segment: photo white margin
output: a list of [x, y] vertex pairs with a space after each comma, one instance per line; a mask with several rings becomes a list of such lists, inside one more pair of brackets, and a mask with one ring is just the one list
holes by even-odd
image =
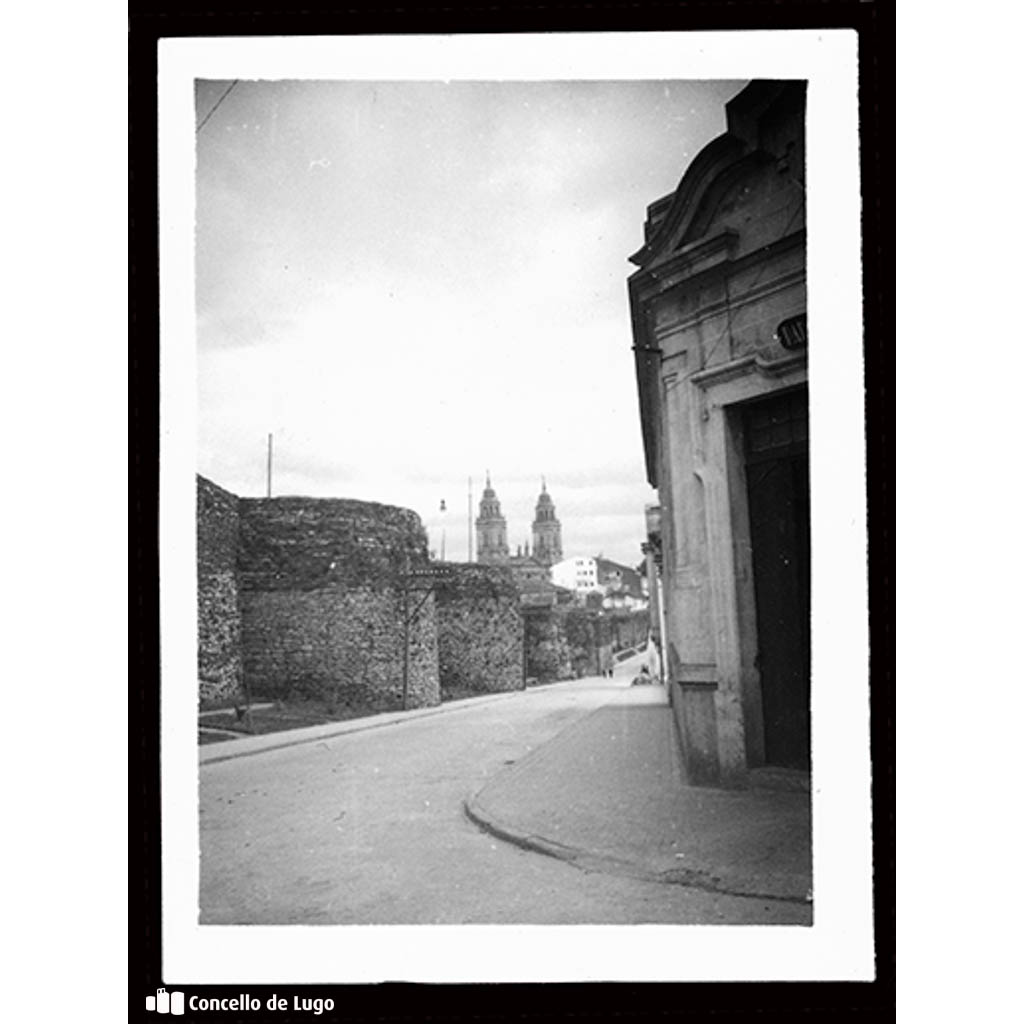
[[[871, 980], [874, 975], [868, 661], [867, 561], [856, 32], [804, 30], [706, 33], [601, 33], [485, 36], [163, 39], [158, 46], [158, 103], [160, 270], [160, 522], [163, 976], [168, 984], [350, 984], [386, 981], [436, 982]], [[267, 78], [396, 80], [715, 79], [787, 78], [808, 80], [807, 135], [808, 313], [814, 340], [809, 356], [811, 422], [814, 925], [810, 927], [758, 926], [199, 926], [198, 921], [199, 840], [197, 811], [195, 455], [197, 418], [194, 283], [195, 137], [194, 80]], [[623, 296], [630, 267], [623, 252]]]

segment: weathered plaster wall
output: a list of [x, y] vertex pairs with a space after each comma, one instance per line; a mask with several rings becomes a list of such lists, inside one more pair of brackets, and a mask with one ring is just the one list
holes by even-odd
[[408, 510], [372, 503], [337, 499], [279, 498], [239, 500], [239, 577], [243, 662], [248, 691], [253, 698], [317, 698], [339, 706], [378, 711], [401, 708], [406, 687], [409, 708], [439, 703], [434, 598], [428, 598], [408, 629], [408, 677], [403, 674], [405, 638], [403, 580], [405, 571], [425, 568], [428, 563], [426, 534], [418, 517]]
[[242, 669], [239, 608], [236, 569], [239, 526], [238, 517], [238, 498], [202, 477], [197, 477], [198, 652], [199, 699], [202, 706], [228, 703], [241, 697]]
[[448, 579], [435, 592], [438, 640], [439, 678], [442, 693], [497, 692], [521, 689], [524, 685], [524, 627], [519, 605], [519, 592], [512, 572], [504, 567], [469, 564], [447, 564]]

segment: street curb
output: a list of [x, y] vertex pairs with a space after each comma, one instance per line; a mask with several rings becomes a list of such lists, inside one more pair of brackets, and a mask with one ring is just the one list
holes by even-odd
[[468, 797], [463, 804], [464, 813], [473, 824], [492, 836], [526, 851], [538, 853], [566, 862], [583, 871], [609, 874], [661, 884], [676, 885], [724, 895], [763, 899], [800, 905], [812, 902], [804, 898], [760, 891], [755, 888], [734, 885], [709, 872], [686, 868], [655, 870], [635, 861], [626, 860], [564, 844], [546, 837], [524, 832], [512, 826], [500, 822], [489, 814], [477, 801], [475, 797]]
[[[246, 736], [234, 741], [224, 741], [231, 744], [231, 749], [222, 752], [218, 749], [208, 757], [203, 757], [200, 747], [200, 765], [212, 764], [313, 742], [322, 741], [341, 735], [362, 732], [457, 711], [467, 706], [476, 706], [530, 691], [516, 690], [479, 697], [468, 698], [433, 707], [394, 712], [309, 727], [305, 729], [290, 730], [258, 736]], [[272, 737], [280, 737], [279, 742], [253, 743], [245, 749], [240, 749], [235, 745]]]
[[[470, 707], [475, 707], [495, 701], [537, 692], [578, 680], [563, 680], [557, 682], [534, 685], [526, 689], [511, 690], [453, 701], [432, 707], [393, 712], [386, 712], [361, 718], [254, 736], [243, 736], [237, 739], [199, 748], [199, 767], [305, 744], [324, 741], [341, 735], [362, 732], [458, 711]], [[210, 752], [204, 757], [204, 749]]]
[[[500, 780], [506, 781], [529, 770], [563, 734], [563, 730], [493, 777], [482, 787], [463, 801], [463, 811], [468, 820], [488, 834], [521, 849], [561, 860], [583, 871], [603, 873], [661, 884], [676, 885], [724, 895], [763, 899], [800, 905], [813, 904], [813, 900], [803, 896], [765, 891], [755, 885], [744, 885], [728, 879], [726, 871], [717, 875], [713, 869], [680, 868], [652, 868], [641, 860], [618, 857], [575, 846], [524, 830], [501, 820], [487, 808], [480, 797]], [[609, 704], [605, 704], [590, 711], [566, 728], [574, 729]]]

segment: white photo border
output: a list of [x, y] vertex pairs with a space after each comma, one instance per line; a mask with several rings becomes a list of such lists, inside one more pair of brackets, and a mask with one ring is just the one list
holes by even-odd
[[[391, 981], [449, 983], [629, 981], [870, 981], [874, 978], [862, 282], [856, 31], [846, 30], [163, 39], [158, 50], [160, 324], [161, 782], [162, 786], [164, 979], [171, 984], [355, 984]], [[692, 80], [774, 78], [807, 80], [808, 313], [815, 339], [810, 359], [812, 538], [813, 790], [814, 926], [767, 926], [200, 926], [198, 922], [198, 762], [195, 725], [196, 621], [195, 487], [197, 402], [194, 259], [195, 183], [195, 79], [363, 79], [368, 80]], [[629, 269], [623, 252], [623, 296]]]

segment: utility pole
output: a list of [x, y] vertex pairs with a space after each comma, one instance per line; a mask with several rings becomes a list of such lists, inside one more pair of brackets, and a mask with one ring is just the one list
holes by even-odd
[[408, 707], [410, 630], [412, 619], [409, 608], [409, 594], [408, 569], [406, 569], [403, 582], [402, 601], [403, 635], [402, 699], [402, 709], [406, 711]]
[[[408, 709], [410, 674], [410, 640], [411, 628], [429, 597], [435, 592], [439, 584], [449, 579], [451, 575], [449, 567], [441, 565], [428, 566], [417, 569], [410, 568], [409, 561], [406, 557], [403, 569], [398, 578], [401, 589], [401, 614], [403, 626], [402, 693], [402, 710]], [[410, 596], [414, 593], [421, 596], [415, 607], [411, 607]]]
[[273, 445], [273, 435], [269, 432], [267, 443], [267, 498], [272, 497], [272, 467]]
[[467, 562], [473, 562], [473, 557], [472, 532], [473, 531], [472, 522], [472, 481], [470, 476], [468, 482], [467, 524]]

